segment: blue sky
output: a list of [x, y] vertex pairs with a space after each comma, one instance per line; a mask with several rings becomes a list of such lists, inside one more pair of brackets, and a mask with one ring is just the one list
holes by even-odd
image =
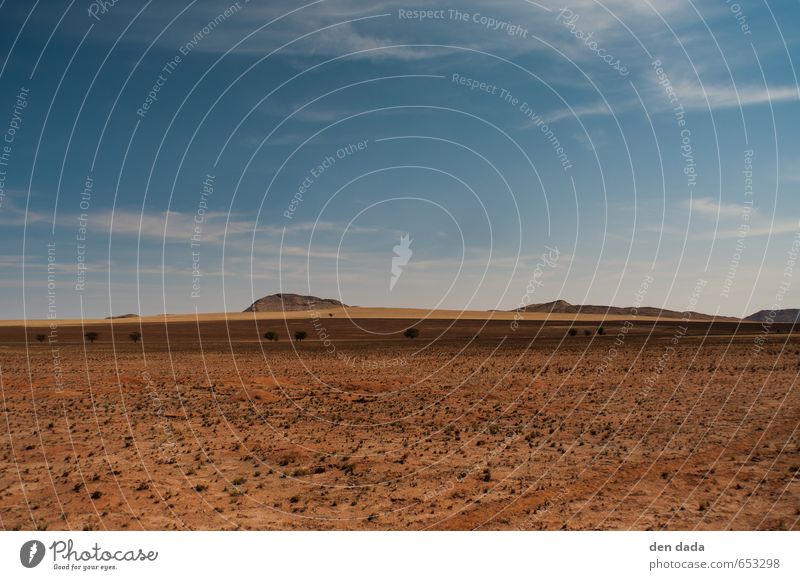
[[[102, 10], [96, 2], [0, 3], [0, 126], [7, 155], [0, 176], [0, 232], [4, 318], [91, 317], [111, 314], [241, 310], [262, 295], [283, 291], [337, 298], [349, 304], [490, 309], [561, 298], [576, 303], [688, 307], [698, 279], [707, 282], [693, 309], [740, 316], [775, 304], [796, 308], [798, 280], [792, 281], [793, 241], [800, 230], [800, 115], [797, 70], [800, 6], [797, 2], [570, 1], [423, 2], [189, 2], [120, 0]], [[392, 291], [389, 284], [394, 247], [407, 232], [413, 253]], [[541, 264], [547, 248], [558, 248], [558, 261]], [[653, 279], [642, 297], [642, 282]]]

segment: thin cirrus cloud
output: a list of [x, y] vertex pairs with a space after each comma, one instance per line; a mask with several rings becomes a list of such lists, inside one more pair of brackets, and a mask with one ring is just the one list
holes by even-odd
[[[551, 124], [566, 118], [582, 118], [592, 116], [607, 116], [621, 111], [621, 109], [615, 106], [613, 111], [606, 103], [602, 102], [593, 103], [558, 109], [543, 115], [544, 122]], [[536, 123], [530, 123], [528, 127], [536, 127]]]
[[346, 226], [340, 223], [328, 221], [292, 223], [285, 228], [275, 225], [258, 224], [252, 219], [243, 219], [240, 214], [210, 211], [205, 213], [200, 221], [196, 221], [196, 214], [176, 211], [148, 211], [142, 212], [126, 209], [105, 212], [97, 216], [95, 223], [99, 225], [102, 231], [117, 236], [131, 236], [150, 241], [181, 242], [189, 243], [193, 234], [198, 234], [200, 242], [222, 243], [226, 238], [260, 236], [264, 235], [276, 237], [315, 233], [352, 234], [365, 234], [386, 233], [379, 228], [363, 226]]
[[[788, 85], [774, 87], [744, 86], [693, 83], [684, 81], [674, 85], [675, 93], [680, 104], [687, 110], [709, 110], [751, 106], [800, 100], [800, 87]], [[564, 119], [597, 116], [608, 116], [621, 114], [635, 107], [637, 103], [632, 102], [626, 103], [615, 102], [611, 108], [604, 101], [594, 102], [555, 110], [543, 116], [546, 123], [554, 123]], [[669, 107], [663, 96], [663, 87], [657, 86], [653, 91], [651, 102], [660, 105], [652, 110], [664, 111]], [[529, 127], [535, 127], [535, 123], [530, 123]]]
[[[723, 203], [716, 199], [709, 197], [696, 197], [685, 202], [685, 207], [689, 209], [692, 214], [698, 214], [704, 217], [713, 218], [723, 218], [740, 217], [745, 211], [745, 206], [729, 203]], [[753, 213], [751, 208], [749, 214]]]
[[800, 221], [794, 220], [781, 219], [755, 224], [745, 224], [750, 227], [745, 228], [743, 224], [737, 227], [726, 226], [717, 228], [702, 227], [702, 231], [688, 231], [684, 228], [669, 225], [651, 224], [640, 226], [638, 232], [643, 233], [664, 235], [681, 239], [687, 238], [691, 240], [702, 241], [724, 240], [726, 239], [775, 237], [789, 235], [797, 235], [800, 231]]
[[706, 108], [722, 108], [755, 105], [800, 100], [800, 87], [787, 85], [770, 87], [749, 85], [741, 86], [714, 84], [705, 84], [681, 82], [675, 85], [676, 94], [685, 108], [701, 109]]
[[98, 215], [97, 222], [105, 232], [110, 232], [114, 235], [133, 236], [148, 240], [181, 241], [188, 243], [195, 232], [195, 226], [199, 227], [201, 239], [205, 241], [221, 241], [226, 233], [232, 235], [253, 232], [253, 222], [232, 219], [226, 220], [227, 213], [219, 212], [206, 212], [198, 223], [194, 222], [197, 215], [174, 211], [166, 211], [162, 212], [152, 211], [139, 212], [134, 210], [123, 209]]
[[[789, 85], [769, 88], [750, 86], [737, 88], [738, 94], [730, 87], [719, 85], [700, 85], [689, 83], [683, 83], [675, 87], [680, 103], [686, 110], [709, 110], [758, 105], [798, 100], [798, 92], [800, 88]], [[588, 117], [620, 115], [635, 108], [639, 105], [632, 101], [626, 103], [615, 102], [611, 108], [603, 101], [593, 103], [581, 104], [570, 107], [557, 109], [542, 116], [545, 123], [552, 124], [565, 119], [582, 119]], [[650, 110], [662, 112], [668, 109], [668, 104], [663, 98], [663, 90], [659, 85], [658, 90], [651, 102], [659, 105]], [[536, 124], [532, 122], [527, 125], [528, 128], [537, 128]], [[786, 180], [800, 181], [800, 176], [792, 180], [790, 175]], [[742, 213], [739, 207], [736, 212]]]
[[[468, 1], [432, 7], [429, 0], [377, 1], [367, 4], [355, 0], [323, 1], [302, 3], [279, 0], [266, 3], [248, 3], [222, 22], [193, 49], [202, 52], [222, 53], [230, 50], [244, 54], [261, 54], [280, 47], [283, 54], [294, 56], [328, 56], [356, 52], [355, 58], [382, 59], [390, 58], [411, 61], [442, 56], [442, 51], [431, 47], [394, 46], [429, 42], [430, 36], [412, 20], [398, 20], [398, 9], [457, 9], [463, 12], [478, 13], [524, 27], [534, 36], [562, 46], [569, 51], [573, 44], [553, 22], [565, 3], [552, 0], [529, 3], [518, 0], [497, 0], [488, 5], [484, 2]], [[603, 4], [590, 0], [574, 0], [569, 7], [582, 23], [598, 33], [607, 34], [608, 43], [627, 35], [625, 27], [644, 29], [659, 25], [657, 15], [678, 19], [688, 17], [687, 10], [673, 1], [606, 0]], [[437, 22], [437, 37], [442, 43], [488, 51], [516, 54], [530, 52], [542, 46], [531, 41], [526, 42], [507, 34], [483, 34], [472, 22], [462, 23], [446, 19]], [[189, 38], [220, 15], [220, 3], [202, 1], [196, 3], [179, 18], [159, 42], [173, 46], [176, 38]], [[159, 5], [160, 11], [169, 8], [176, 12], [183, 7], [182, 3], [167, 0]], [[269, 26], [245, 40], [248, 35], [270, 22]], [[367, 33], [364, 29], [367, 23], [379, 30]], [[141, 18], [146, 22], [155, 14], [145, 13]], [[115, 11], [121, 14], [127, 9], [123, 6]], [[133, 7], [126, 10], [134, 15]], [[147, 36], [140, 41], [151, 41]]]
[[727, 228], [721, 229], [716, 232], [707, 233], [703, 234], [702, 239], [710, 240], [713, 239], [726, 239], [739, 238], [745, 236], [749, 238], [756, 237], [772, 237], [792, 234], [796, 235], [800, 230], [800, 222], [791, 220], [779, 220], [767, 224], [755, 226], [746, 230], [746, 234], [743, 234], [743, 230]]

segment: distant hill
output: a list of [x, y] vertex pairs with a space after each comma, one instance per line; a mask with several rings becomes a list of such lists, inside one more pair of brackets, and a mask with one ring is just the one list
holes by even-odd
[[[563, 299], [540, 304], [533, 304], [511, 311], [518, 312], [557, 313], [602, 315], [641, 316], [671, 318], [682, 318], [685, 313], [676, 311], [651, 307], [620, 307], [593, 305], [573, 305]], [[730, 317], [717, 317], [696, 312], [691, 312], [691, 320], [737, 320]]]
[[125, 314], [123, 315], [119, 315], [106, 317], [106, 320], [115, 319], [136, 318], [140, 316], [136, 314]]
[[293, 311], [302, 311], [346, 307], [346, 305], [334, 299], [325, 299], [313, 296], [300, 295], [289, 293], [280, 293], [264, 297], [256, 301], [243, 312], [270, 312]]
[[[794, 309], [784, 309], [775, 311], [775, 315], [771, 322], [778, 323], [799, 323], [800, 309]], [[745, 321], [760, 322], [769, 322], [771, 310], [762, 310], [744, 318]]]

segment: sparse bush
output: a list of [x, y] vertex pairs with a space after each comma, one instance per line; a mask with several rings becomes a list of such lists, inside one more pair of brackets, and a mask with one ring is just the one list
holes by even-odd
[[605, 330], [603, 326], [599, 326], [601, 327], [598, 327], [597, 332], [598, 335], [603, 335], [605, 334]]
[[35, 337], [38, 342], [44, 342], [46, 338], [46, 335], [44, 334], [37, 334], [36, 337]]
[[203, 484], [198, 484], [195, 486], [195, 490], [198, 492], [202, 492], [208, 489], [208, 486]]
[[419, 330], [415, 328], [408, 328], [404, 333], [405, 338], [413, 339], [417, 338], [419, 335]]
[[84, 338], [85, 336], [85, 339], [92, 343], [99, 338], [99, 333], [92, 331], [85, 333]]
[[567, 333], [571, 336], [576, 336], [578, 331], [574, 328], [570, 328]]
[[238, 486], [242, 485], [246, 483], [246, 478], [242, 477], [236, 477], [232, 482], [233, 485]]
[[299, 331], [295, 332], [294, 337], [296, 341], [300, 342], [307, 338], [307, 332], [305, 331]]
[[586, 336], [590, 336], [592, 335], [592, 331], [588, 329], [585, 329], [584, 331], [584, 335]]
[[135, 343], [136, 343], [140, 340], [142, 336], [140, 332], [136, 331], [135, 331], [129, 334], [130, 339]]
[[101, 498], [103, 494], [102, 493], [101, 491], [97, 490], [96, 490], [92, 492], [91, 496], [90, 496], [92, 500], [97, 500]]
[[266, 340], [271, 341], [278, 341], [279, 338], [277, 333], [273, 331], [267, 331], [263, 336]]

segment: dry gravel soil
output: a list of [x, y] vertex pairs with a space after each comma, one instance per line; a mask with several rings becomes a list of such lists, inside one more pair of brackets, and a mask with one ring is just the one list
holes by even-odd
[[[61, 327], [49, 340], [49, 327], [0, 327], [0, 529], [77, 529], [391, 529], [640, 529], [800, 529], [800, 399], [797, 382], [800, 365], [800, 336], [775, 325], [765, 336], [760, 325], [664, 322], [607, 323], [602, 337], [591, 322], [576, 323], [577, 336], [568, 336], [569, 323], [524, 322], [514, 331], [507, 321], [429, 321], [419, 324], [420, 336], [414, 340], [401, 336], [408, 320], [348, 320], [331, 317], [323, 320], [146, 323]], [[96, 343], [85, 343], [81, 334], [92, 329], [100, 334]], [[300, 344], [288, 339], [297, 330], [307, 330], [308, 338]], [[277, 342], [258, 339], [268, 329], [281, 335]], [[138, 328], [144, 337], [135, 344], [128, 335]]]

